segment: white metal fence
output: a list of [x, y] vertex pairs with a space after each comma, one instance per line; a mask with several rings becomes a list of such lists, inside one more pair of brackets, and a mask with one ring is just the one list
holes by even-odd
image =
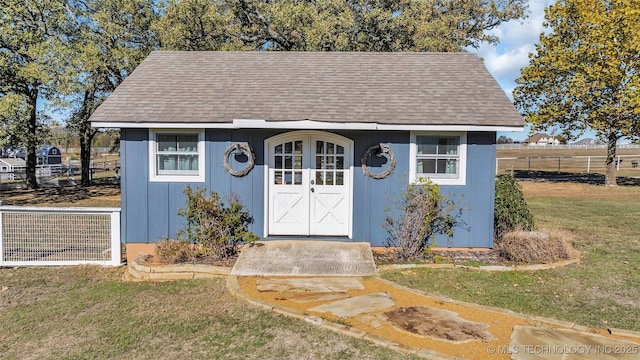
[[[497, 158], [496, 167], [496, 174], [508, 173], [516, 171], [543, 171], [550, 172], [597, 173], [604, 174], [606, 170], [605, 160], [607, 156], [526, 156], [521, 157]], [[621, 176], [640, 176], [640, 155], [620, 155], [616, 157], [616, 166], [617, 170]]]
[[0, 266], [23, 266], [91, 264], [116, 266], [121, 264], [120, 223], [120, 208], [53, 208], [0, 206]]

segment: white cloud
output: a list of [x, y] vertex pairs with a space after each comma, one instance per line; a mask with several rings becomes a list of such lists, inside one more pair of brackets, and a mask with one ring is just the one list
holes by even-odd
[[528, 16], [525, 20], [512, 20], [500, 25], [489, 32], [499, 38], [499, 44], [482, 44], [476, 51], [477, 55], [484, 59], [486, 67], [495, 78], [505, 92], [510, 97], [515, 84], [515, 80], [520, 74], [520, 70], [529, 63], [528, 55], [535, 50], [535, 45], [538, 41], [540, 33], [544, 31], [543, 23], [544, 19], [544, 9], [555, 2], [554, 0], [530, 0], [527, 12]]

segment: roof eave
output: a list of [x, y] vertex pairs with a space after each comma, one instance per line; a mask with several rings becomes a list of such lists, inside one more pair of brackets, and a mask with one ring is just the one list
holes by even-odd
[[273, 121], [257, 119], [234, 119], [233, 122], [218, 123], [168, 122], [124, 122], [94, 121], [91, 125], [95, 128], [147, 128], [170, 129], [252, 129], [278, 129], [301, 130], [392, 130], [417, 131], [524, 131], [524, 125], [502, 125], [438, 124], [381, 124], [374, 122], [331, 122], [307, 120], [285, 121]]

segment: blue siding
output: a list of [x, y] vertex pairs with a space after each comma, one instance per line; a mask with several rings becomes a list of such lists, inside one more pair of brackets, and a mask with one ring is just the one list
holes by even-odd
[[[353, 201], [353, 241], [369, 241], [375, 246], [385, 245], [387, 234], [382, 227], [385, 215], [384, 208], [404, 191], [409, 181], [409, 131], [336, 131], [335, 133], [354, 140]], [[156, 242], [165, 238], [173, 238], [185, 222], [178, 214], [178, 210], [186, 205], [183, 191], [187, 183], [177, 183], [149, 182], [148, 155], [148, 129], [122, 129], [121, 151], [123, 162], [122, 181], [123, 241], [137, 243]], [[262, 237], [264, 226], [264, 140], [285, 131], [265, 130], [240, 130], [208, 129], [206, 133], [205, 160], [205, 182], [190, 184], [194, 187], [206, 185], [210, 189], [217, 191], [223, 198], [233, 193], [238, 195], [251, 212], [255, 221], [250, 230]], [[491, 247], [493, 232], [493, 208], [495, 153], [495, 132], [483, 132], [467, 134], [467, 186], [441, 186], [442, 192], [446, 195], [463, 198], [465, 227], [456, 230], [454, 239], [449, 244], [443, 239], [438, 239], [438, 246], [471, 247]], [[397, 161], [395, 170], [389, 177], [379, 180], [373, 179], [364, 175], [360, 166], [362, 154], [371, 146], [381, 142], [390, 144]], [[224, 170], [223, 155], [227, 147], [234, 142], [248, 142], [253, 148], [256, 160], [255, 167], [247, 176], [239, 178], [232, 176]], [[387, 166], [374, 158], [369, 165], [373, 172], [383, 171]], [[232, 158], [232, 167], [242, 169], [246, 164], [236, 162]]]

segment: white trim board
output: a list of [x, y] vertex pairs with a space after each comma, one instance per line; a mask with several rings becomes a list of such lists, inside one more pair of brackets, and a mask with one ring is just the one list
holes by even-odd
[[204, 122], [190, 123], [129, 122], [93, 122], [91, 127], [98, 128], [144, 128], [167, 129], [276, 129], [305, 130], [393, 130], [416, 131], [504, 131], [511, 132], [524, 131], [524, 126], [462, 125], [431, 125], [409, 124], [379, 124], [375, 122], [330, 122], [307, 120], [285, 121], [272, 121], [256, 119], [234, 119], [233, 122], [217, 123], [208, 123]]

